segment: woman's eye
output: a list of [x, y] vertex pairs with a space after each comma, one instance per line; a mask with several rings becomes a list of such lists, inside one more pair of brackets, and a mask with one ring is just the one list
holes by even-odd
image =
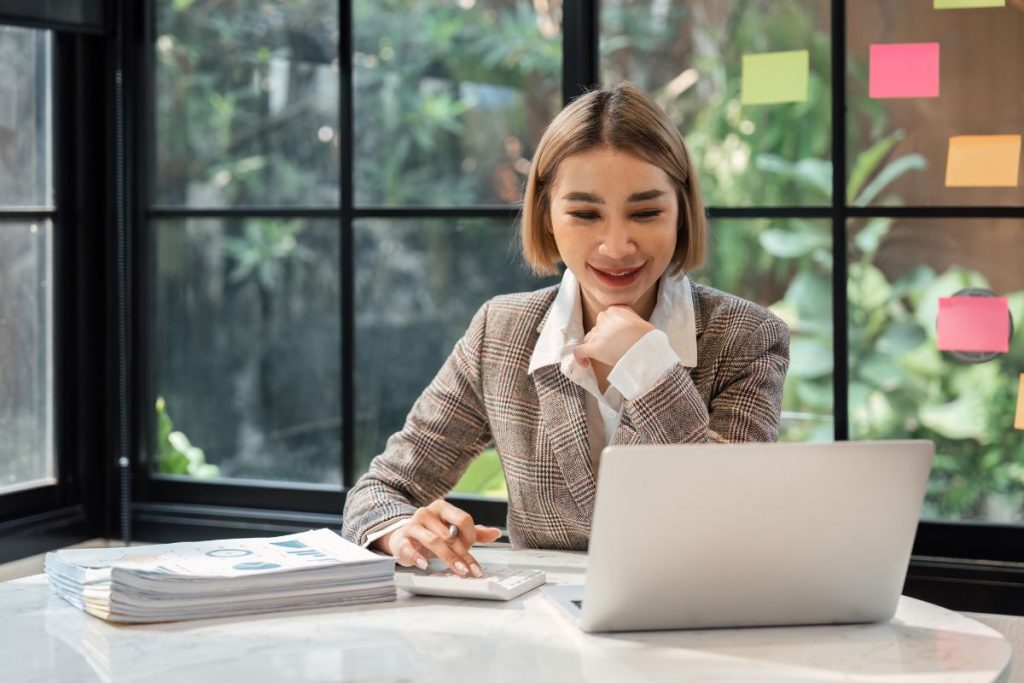
[[594, 220], [599, 216], [593, 212], [581, 211], [577, 211], [575, 212], [570, 212], [569, 216], [570, 215], [576, 218], [587, 221]]
[[650, 210], [648, 211], [638, 212], [632, 215], [636, 220], [649, 220], [655, 218], [661, 214], [661, 210]]

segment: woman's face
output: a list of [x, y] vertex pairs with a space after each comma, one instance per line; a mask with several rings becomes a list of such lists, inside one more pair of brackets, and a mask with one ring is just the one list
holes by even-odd
[[602, 147], [567, 157], [560, 165], [551, 193], [551, 222], [554, 238], [561, 258], [580, 283], [584, 307], [584, 319], [588, 330], [599, 312], [612, 305], [628, 305], [643, 318], [648, 319], [656, 302], [658, 280], [671, 263], [677, 240], [678, 202], [672, 181], [663, 170], [631, 154]]

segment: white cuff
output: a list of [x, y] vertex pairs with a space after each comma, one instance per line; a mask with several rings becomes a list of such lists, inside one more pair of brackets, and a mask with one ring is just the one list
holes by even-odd
[[656, 329], [647, 333], [628, 350], [616, 364], [608, 376], [609, 383], [617, 389], [626, 400], [633, 400], [653, 388], [664, 374], [680, 362], [680, 358], [672, 348], [665, 332]]
[[383, 523], [385, 526], [379, 526], [371, 530], [367, 535], [362, 547], [366, 548], [376, 540], [401, 527], [408, 523], [412, 517], [405, 517]]

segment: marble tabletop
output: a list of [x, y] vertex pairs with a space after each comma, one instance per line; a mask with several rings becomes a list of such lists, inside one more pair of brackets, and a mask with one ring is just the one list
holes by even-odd
[[[439, 681], [707, 681], [711, 682], [854, 681], [977, 683], [1004, 680], [1011, 654], [1010, 644], [994, 630], [960, 614], [904, 596], [892, 622], [868, 625], [656, 632], [590, 635], [580, 632], [548, 597], [536, 590], [508, 603], [409, 596], [401, 591], [398, 601], [361, 607], [301, 611], [242, 618], [195, 621], [139, 626], [115, 626], [84, 614], [52, 594], [42, 575], [0, 584], [0, 680], [23, 682], [154, 681], [199, 683], [203, 681]], [[516, 551], [503, 548], [480, 548], [475, 552], [485, 567], [526, 566], [546, 569], [550, 584], [582, 583], [587, 556], [550, 551]]]

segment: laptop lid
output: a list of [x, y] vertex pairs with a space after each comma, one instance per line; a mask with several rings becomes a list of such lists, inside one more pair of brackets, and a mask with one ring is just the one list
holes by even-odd
[[906, 440], [869, 442], [613, 446], [603, 450], [589, 553], [589, 562], [580, 625], [586, 631], [637, 630], [867, 622], [888, 620], [894, 614], [905, 577], [933, 456], [932, 442]]

